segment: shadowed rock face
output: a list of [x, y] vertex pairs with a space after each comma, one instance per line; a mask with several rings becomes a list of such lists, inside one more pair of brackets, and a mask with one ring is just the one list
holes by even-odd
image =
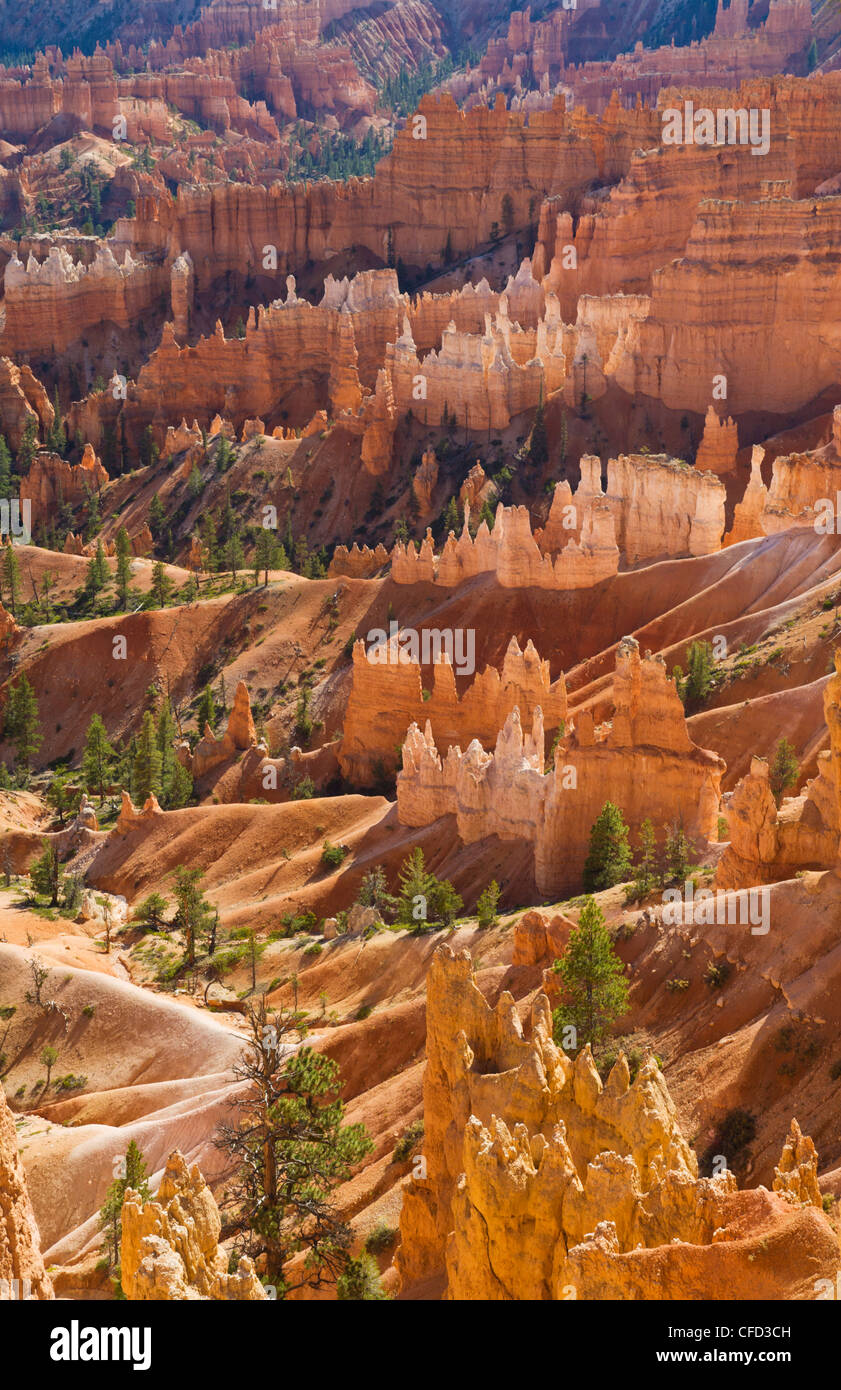
[[41, 1300], [52, 1299], [54, 1295], [51, 1281], [46, 1273], [40, 1250], [39, 1233], [27, 1190], [22, 1163], [18, 1151], [18, 1140], [13, 1116], [8, 1107], [2, 1086], [0, 1086], [0, 1299], [32, 1298]]
[[[545, 994], [535, 998], [529, 1030], [523, 1031], [512, 997], [504, 992], [493, 1010], [474, 983], [469, 952], [438, 948], [427, 981], [427, 1067], [424, 1090], [426, 1176], [407, 1180], [401, 1223], [403, 1242], [397, 1259], [404, 1288], [446, 1270], [447, 1296], [454, 1299], [696, 1298], [816, 1298], [815, 1280], [834, 1277], [839, 1258], [837, 1239], [820, 1211], [815, 1148], [793, 1121], [771, 1194], [764, 1188], [739, 1193], [732, 1173], [699, 1180], [695, 1155], [683, 1136], [665, 1080], [653, 1056], [644, 1063], [632, 1085], [626, 1059], [620, 1055], [604, 1087], [586, 1047], [574, 1063], [553, 1043], [551, 1014]], [[757, 1252], [771, 1247], [774, 1258], [758, 1265]]]

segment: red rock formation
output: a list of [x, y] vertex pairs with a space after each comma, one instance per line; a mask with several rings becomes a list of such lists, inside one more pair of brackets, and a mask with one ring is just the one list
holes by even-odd
[[27, 1189], [23, 1165], [20, 1158], [17, 1131], [3, 1089], [0, 1085], [0, 1298], [7, 1300], [29, 1299], [48, 1300], [55, 1296], [42, 1259], [38, 1229]]
[[544, 735], [541, 708], [534, 709], [531, 734], [524, 732], [517, 708], [510, 714], [491, 754], [485, 752], [476, 738], [464, 752], [452, 745], [443, 759], [437, 751], [429, 723], [424, 734], [413, 723], [403, 745], [403, 765], [397, 779], [398, 813], [402, 824], [423, 826], [449, 814], [455, 815], [459, 836], [467, 844], [495, 834], [506, 840], [524, 839], [534, 844], [536, 881], [540, 892], [557, 897], [579, 888], [591, 828], [607, 799], [616, 803], [634, 834], [647, 818], [660, 828], [678, 820], [691, 840], [703, 844], [716, 838], [721, 778], [726, 767], [718, 755], [693, 745], [687, 731], [683, 706], [661, 658], [640, 659], [637, 641], [625, 637], [617, 649], [613, 719], [609, 729], [594, 730], [591, 714], [579, 713], [574, 727], [556, 746], [553, 770], [544, 777]]
[[98, 492], [109, 482], [109, 475], [96, 456], [90, 444], [86, 444], [79, 464], [72, 465], [55, 454], [42, 451], [36, 454], [27, 477], [20, 479], [20, 498], [31, 502], [32, 526], [56, 518], [60, 501], [73, 506], [81, 504], [90, 492]]
[[824, 716], [830, 732], [830, 749], [818, 753], [818, 775], [807, 784], [801, 796], [784, 798], [778, 811], [770, 786], [768, 761], [754, 756], [749, 774], [738, 783], [727, 809], [729, 844], [716, 870], [716, 885], [723, 889], [742, 889], [791, 877], [801, 869], [833, 868], [838, 862], [841, 815], [841, 648], [835, 650], [835, 673], [824, 688]]
[[162, 266], [134, 260], [128, 251], [119, 263], [109, 245], [101, 244], [92, 265], [77, 264], [62, 247], [52, 246], [44, 263], [39, 263], [31, 253], [25, 266], [15, 255], [5, 269], [5, 297], [6, 319], [0, 342], [0, 348], [7, 353], [62, 353], [91, 326], [109, 321], [126, 333], [143, 317], [168, 281]]
[[[406, 1179], [397, 1264], [404, 1293], [432, 1277], [445, 1275], [445, 1298], [462, 1300], [691, 1299], [698, 1287], [726, 1299], [813, 1298], [818, 1270], [833, 1286], [838, 1260], [836, 1235], [815, 1204], [814, 1148], [793, 1125], [778, 1171], [777, 1191], [738, 1191], [733, 1173], [698, 1179], [696, 1156], [685, 1139], [663, 1075], [653, 1056], [645, 1060], [632, 1085], [627, 1060], [621, 1055], [603, 1085], [586, 1046], [573, 1062], [554, 1042], [547, 996], [538, 993], [525, 1027], [508, 992], [491, 1008], [473, 980], [471, 956], [443, 945], [435, 952], [427, 978], [427, 1064], [424, 1080], [424, 1171]], [[781, 1256], [770, 1263], [757, 1258], [771, 1240]]]
[[700, 470], [707, 470], [718, 474], [731, 472], [735, 468], [738, 449], [738, 427], [729, 416], [726, 420], [720, 419], [714, 407], [710, 405], [707, 411], [703, 436], [696, 455], [695, 466]]
[[[555, 732], [567, 714], [565, 682], [562, 674], [551, 683], [548, 662], [542, 661], [530, 640], [523, 651], [512, 636], [500, 671], [488, 665], [459, 696], [452, 663], [443, 647], [443, 639], [436, 629], [429, 644], [434, 660], [430, 690], [424, 695], [420, 662], [406, 659], [397, 637], [386, 647], [369, 651], [361, 639], [355, 644], [353, 656], [353, 681], [344, 720], [344, 734], [338, 758], [343, 775], [354, 784], [369, 785], [374, 779], [375, 763], [391, 766], [411, 724], [425, 721], [440, 752], [453, 744], [464, 746], [476, 739], [484, 748], [492, 748], [509, 714], [516, 706], [527, 721], [538, 706], [543, 710], [545, 730]], [[421, 644], [424, 639], [424, 628], [417, 633]]]
[[381, 543], [373, 550], [366, 546], [360, 548], [355, 542], [350, 549], [342, 545], [336, 547], [328, 569], [328, 576], [335, 577], [370, 578], [382, 570], [389, 563], [389, 552]]
[[0, 357], [0, 431], [5, 437], [12, 451], [16, 453], [20, 447], [28, 421], [33, 421], [39, 435], [53, 425], [55, 412], [44, 388], [27, 365], [17, 366], [7, 357]]

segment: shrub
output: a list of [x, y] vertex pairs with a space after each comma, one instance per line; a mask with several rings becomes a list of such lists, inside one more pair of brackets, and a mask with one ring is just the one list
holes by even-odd
[[496, 881], [492, 880], [490, 884], [484, 889], [478, 900], [477, 907], [477, 920], [480, 927], [489, 927], [497, 921], [497, 910], [500, 894], [500, 889]]
[[673, 977], [666, 982], [666, 988], [671, 992], [679, 992], [687, 990], [690, 984], [689, 980], [684, 978], [679, 978]]
[[70, 1091], [83, 1088], [87, 1083], [88, 1079], [87, 1075], [75, 1075], [71, 1072], [62, 1077], [58, 1077], [55, 1082], [55, 1086], [56, 1090]]
[[390, 1226], [384, 1221], [380, 1221], [370, 1232], [365, 1241], [365, 1250], [371, 1254], [378, 1254], [392, 1247], [396, 1241], [398, 1233], [397, 1229]]
[[723, 987], [732, 972], [732, 964], [725, 960], [718, 964], [714, 962], [709, 963], [704, 974], [704, 979], [708, 986], [713, 989]]
[[337, 868], [342, 864], [347, 855], [348, 851], [347, 847], [343, 845], [335, 845], [328, 840], [324, 842], [321, 857], [321, 862], [323, 866], [331, 868]]
[[83, 1016], [87, 1018], [92, 1018], [95, 1013], [95, 1005], [91, 1004], [83, 1006], [82, 1012]]
[[424, 1119], [417, 1119], [406, 1128], [394, 1147], [393, 1156], [394, 1162], [399, 1163], [406, 1162], [424, 1137]]

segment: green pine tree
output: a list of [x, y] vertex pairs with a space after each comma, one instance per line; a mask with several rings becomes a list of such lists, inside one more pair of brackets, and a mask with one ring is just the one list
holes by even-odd
[[200, 698], [196, 716], [199, 733], [203, 738], [206, 724], [210, 726], [211, 730], [215, 729], [217, 715], [213, 692], [209, 684], [204, 689]]
[[638, 855], [634, 865], [634, 898], [641, 902], [651, 892], [657, 881], [657, 850], [654, 828], [650, 819], [646, 818], [640, 826]]
[[121, 1169], [120, 1175], [111, 1183], [100, 1211], [100, 1230], [106, 1233], [109, 1261], [119, 1281], [120, 1273], [120, 1252], [122, 1235], [121, 1216], [124, 1197], [127, 1188], [137, 1192], [144, 1204], [151, 1196], [146, 1165], [143, 1154], [133, 1139], [129, 1144]]
[[785, 737], [781, 737], [776, 746], [769, 772], [769, 782], [771, 791], [779, 808], [783, 794], [787, 789], [796, 785], [800, 774], [800, 768], [793, 747]]
[[607, 800], [591, 830], [590, 845], [583, 873], [583, 885], [586, 892], [598, 892], [625, 881], [630, 875], [631, 857], [628, 839], [628, 829], [618, 808]]
[[14, 617], [16, 617], [20, 593], [20, 573], [18, 560], [13, 546], [11, 542], [3, 547], [2, 570], [2, 595]]
[[161, 772], [161, 756], [157, 738], [157, 732], [153, 713], [148, 709], [144, 715], [140, 733], [137, 740], [133, 771], [133, 790], [136, 801], [142, 806], [151, 794], [159, 798], [161, 790], [160, 776]]
[[423, 851], [418, 845], [410, 853], [401, 866], [398, 878], [397, 922], [408, 927], [419, 928], [427, 925], [431, 918], [431, 902], [437, 882], [435, 876], [426, 869]]
[[101, 806], [104, 800], [105, 787], [110, 778], [115, 756], [115, 752], [108, 739], [105, 725], [98, 713], [93, 715], [87, 731], [82, 763], [82, 771], [88, 790], [98, 792]]
[[628, 986], [624, 976], [624, 966], [615, 953], [603, 914], [593, 898], [588, 896], [583, 904], [578, 923], [571, 933], [565, 952], [553, 968], [560, 978], [563, 992], [562, 1002], [553, 1013], [555, 1039], [562, 1043], [564, 1029], [574, 1027], [576, 1050], [588, 1044], [592, 1047], [603, 1041], [615, 1021], [628, 1010]]
[[173, 588], [172, 581], [168, 578], [163, 561], [157, 561], [153, 564], [152, 573], [152, 583], [150, 591], [150, 598], [153, 606], [160, 608], [165, 608]]
[[40, 724], [38, 704], [34, 691], [25, 674], [21, 674], [17, 682], [10, 686], [5, 712], [4, 737], [14, 744], [16, 751], [16, 764], [28, 774], [32, 758], [40, 746], [43, 740]]

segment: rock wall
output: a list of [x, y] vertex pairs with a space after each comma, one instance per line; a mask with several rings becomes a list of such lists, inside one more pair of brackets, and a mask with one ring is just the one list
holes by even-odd
[[541, 708], [534, 709], [530, 733], [523, 730], [518, 708], [510, 713], [491, 754], [475, 738], [463, 754], [457, 745], [440, 756], [428, 721], [424, 733], [413, 723], [403, 745], [403, 764], [397, 779], [398, 816], [403, 825], [425, 826], [446, 815], [455, 815], [459, 837], [465, 845], [495, 834], [504, 840], [529, 840], [534, 846], [536, 882], [541, 893], [554, 898], [579, 890], [592, 826], [607, 799], [619, 807], [634, 836], [647, 817], [659, 832], [674, 822], [680, 823], [690, 840], [702, 846], [716, 838], [721, 778], [726, 767], [717, 755], [694, 745], [688, 735], [682, 702], [661, 658], [640, 658], [637, 641], [625, 637], [618, 647], [613, 685], [614, 713], [611, 726], [594, 730], [592, 715], [584, 709], [576, 717], [574, 726], [556, 746], [554, 768], [544, 777], [544, 734]]
[[[470, 955], [439, 946], [427, 976], [427, 1065], [423, 1085], [426, 1175], [406, 1180], [397, 1263], [404, 1292], [444, 1273], [446, 1298], [457, 1300], [516, 1300], [750, 1298], [815, 1298], [817, 1277], [836, 1278], [838, 1242], [826, 1219], [811, 1202], [809, 1141], [788, 1141], [781, 1164], [787, 1193], [738, 1192], [732, 1173], [698, 1179], [696, 1156], [684, 1137], [663, 1075], [652, 1056], [643, 1063], [632, 1085], [625, 1055], [620, 1056], [603, 1086], [587, 1046], [574, 1062], [553, 1043], [549, 1000], [539, 992], [526, 1028], [508, 992], [491, 1008], [473, 980]], [[771, 1238], [779, 1258], [756, 1261]]]
[[352, 684], [345, 715], [339, 762], [343, 775], [354, 784], [370, 785], [376, 762], [391, 767], [410, 725], [426, 720], [441, 754], [452, 744], [466, 745], [475, 739], [485, 748], [493, 747], [509, 714], [517, 707], [523, 719], [530, 721], [537, 706], [541, 707], [546, 731], [555, 731], [567, 715], [565, 682], [562, 673], [554, 683], [550, 681], [549, 662], [542, 661], [530, 640], [522, 652], [515, 637], [511, 638], [501, 669], [488, 665], [459, 696], [452, 664], [445, 652], [437, 656], [432, 671], [431, 689], [424, 696], [421, 665], [414, 661], [402, 661], [397, 639], [388, 646], [388, 661], [370, 661], [363, 640], [354, 646]]
[[168, 288], [169, 277], [162, 267], [145, 261], [135, 261], [128, 250], [119, 261], [108, 244], [100, 244], [92, 264], [77, 263], [62, 246], [51, 246], [44, 262], [39, 262], [31, 252], [25, 265], [14, 255], [7, 265], [4, 278], [6, 319], [0, 340], [0, 350], [8, 354], [62, 353], [93, 326], [108, 322], [126, 333], [142, 319], [158, 296]]
[[36, 431], [36, 438], [48, 429], [54, 422], [55, 411], [44, 388], [27, 365], [17, 366], [8, 357], [0, 357], [0, 430], [12, 451], [17, 452], [23, 439], [28, 423], [33, 421]]
[[55, 1296], [42, 1259], [38, 1229], [26, 1185], [24, 1170], [20, 1156], [15, 1121], [0, 1084], [0, 1299], [32, 1298], [47, 1301]]

